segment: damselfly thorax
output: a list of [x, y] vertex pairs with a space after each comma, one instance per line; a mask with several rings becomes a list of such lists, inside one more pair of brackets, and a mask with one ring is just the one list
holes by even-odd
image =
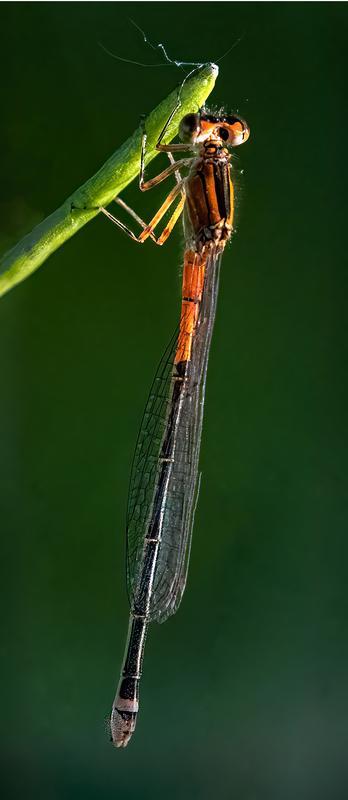
[[233, 208], [233, 186], [230, 174], [230, 156], [227, 151], [212, 140], [208, 140], [204, 145], [202, 156], [193, 161], [189, 175], [185, 181], [186, 203], [184, 210], [184, 219], [185, 241], [191, 244], [198, 252], [202, 252], [209, 243], [213, 242], [216, 246], [225, 244], [232, 234]]

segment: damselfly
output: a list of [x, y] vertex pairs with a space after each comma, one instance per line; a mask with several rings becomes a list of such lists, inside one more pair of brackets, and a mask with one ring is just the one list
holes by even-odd
[[[180, 324], [158, 368], [144, 414], [132, 466], [127, 518], [127, 583], [131, 609], [127, 645], [119, 684], [111, 712], [111, 734], [115, 747], [126, 747], [135, 728], [139, 704], [139, 687], [148, 623], [164, 621], [178, 609], [186, 584], [194, 515], [199, 485], [198, 468], [207, 367], [217, 301], [221, 255], [232, 233], [234, 196], [229, 148], [244, 143], [249, 137], [249, 127], [238, 115], [211, 114], [204, 108], [183, 118], [179, 127], [180, 144], [164, 144], [163, 139], [175, 112], [175, 107], [155, 146], [168, 154], [171, 164], [157, 176], [146, 181], [144, 177], [146, 133], [143, 137], [139, 188], [147, 191], [171, 175], [175, 175], [176, 184], [148, 226], [122, 200], [116, 200], [144, 229], [138, 237], [106, 209], [101, 210], [134, 240], [142, 244], [149, 236], [160, 246], [167, 239], [182, 211], [184, 215], [185, 244]], [[155, 228], [177, 198], [178, 202], [162, 233], [156, 239]], [[172, 154], [190, 152], [191, 156], [175, 161]], [[188, 176], [183, 178], [179, 171], [188, 167]]]

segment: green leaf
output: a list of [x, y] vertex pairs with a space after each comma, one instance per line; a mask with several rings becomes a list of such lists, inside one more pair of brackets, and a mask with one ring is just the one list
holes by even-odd
[[[113, 154], [94, 176], [90, 178], [78, 189], [54, 212], [37, 226], [18, 243], [0, 260], [0, 297], [27, 277], [43, 264], [46, 259], [68, 239], [98, 214], [100, 206], [106, 206], [139, 174], [139, 170], [142, 130], [140, 125], [132, 136]], [[218, 73], [218, 68], [212, 64], [207, 64], [194, 71], [185, 83], [180, 94], [181, 106], [169, 126], [165, 141], [169, 141], [176, 136], [180, 119], [187, 113], [196, 111], [201, 107], [212, 90]], [[156, 142], [177, 101], [178, 93], [176, 89], [152, 111], [145, 121], [148, 148], [147, 163], [151, 161], [158, 153], [155, 149]]]

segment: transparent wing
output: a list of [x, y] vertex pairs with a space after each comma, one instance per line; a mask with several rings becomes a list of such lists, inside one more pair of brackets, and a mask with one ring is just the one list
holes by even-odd
[[[161, 541], [157, 558], [150, 605], [150, 619], [162, 622], [177, 610], [185, 588], [189, 559], [197, 491], [199, 454], [201, 437], [207, 365], [217, 302], [220, 257], [213, 251], [206, 263], [204, 287], [195, 335], [193, 340], [191, 360], [187, 363], [183, 381], [178, 384], [174, 360], [177, 338], [176, 332], [158, 368], [145, 411], [133, 462], [128, 507], [127, 530], [127, 583], [131, 605], [139, 589], [144, 541], [147, 528], [161, 514]], [[174, 453], [173, 462], [163, 467], [163, 453], [167, 450]], [[161, 490], [165, 479], [165, 492]]]
[[178, 332], [177, 327], [158, 366], [145, 408], [134, 454], [131, 471], [127, 510], [127, 551], [126, 555], [127, 567], [127, 588], [131, 606], [135, 597], [138, 567], [142, 552], [147, 523], [153, 507], [155, 490], [158, 480], [158, 461], [170, 406], [172, 391], [172, 380]]

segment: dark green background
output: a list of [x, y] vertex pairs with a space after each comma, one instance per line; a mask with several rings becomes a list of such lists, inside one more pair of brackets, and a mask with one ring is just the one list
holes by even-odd
[[[142, 68], [111, 59], [98, 46], [98, 41], [122, 56], [146, 62], [160, 62], [127, 18], [132, 17], [155, 42], [164, 41], [174, 58], [215, 61], [243, 33], [243, 40], [223, 61], [213, 100], [246, 116], [252, 131], [250, 142], [238, 150], [239, 190], [238, 233], [224, 257], [220, 299], [209, 370], [201, 464], [203, 472], [187, 592], [177, 617], [150, 630], [141, 695], [141, 712], [135, 737], [126, 752], [115, 752], [104, 730], [120, 668], [128, 617], [124, 577], [124, 523], [129, 469], [139, 421], [154, 369], [178, 317], [182, 234], [178, 229], [162, 251], [148, 243], [140, 250], [103, 218], [97, 218], [62, 248], [35, 275], [1, 300], [1, 522], [3, 543], [1, 753], [5, 797], [58, 799], [233, 798], [240, 800], [342, 799], [348, 797], [347, 490], [347, 264], [346, 101], [347, 4], [140, 3], [18, 4], [1, 5], [1, 243], [4, 250], [54, 208], [95, 170], [137, 126], [140, 113], [150, 111], [181, 79], [175, 67]], [[166, 189], [141, 197], [135, 184], [125, 197], [149, 219]]]

